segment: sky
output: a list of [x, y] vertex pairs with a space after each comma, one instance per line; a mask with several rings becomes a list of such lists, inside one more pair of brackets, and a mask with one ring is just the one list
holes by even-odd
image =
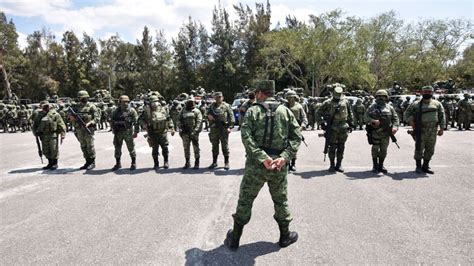
[[[239, 3], [246, 4], [253, 8], [256, 0], [140, 0], [136, 1], [128, 0], [0, 0], [0, 11], [4, 12], [8, 19], [12, 19], [16, 26], [19, 37], [19, 43], [22, 48], [26, 45], [26, 36], [36, 30], [49, 29], [59, 42], [65, 30], [73, 30], [81, 39], [83, 31], [97, 39], [103, 39], [118, 33], [123, 40], [134, 43], [141, 38], [141, 34], [145, 25], [154, 33], [158, 30], [164, 30], [166, 38], [170, 40], [175, 37], [183, 23], [187, 21], [189, 16], [203, 23], [209, 31], [213, 7], [219, 4], [231, 12], [231, 18], [235, 18], [232, 6]], [[355, 16], [368, 19], [382, 13], [392, 10], [407, 23], [414, 22], [424, 19], [453, 19], [457, 18], [474, 19], [474, 1], [464, 0], [401, 0], [397, 1], [389, 0], [367, 0], [363, 1], [349, 0], [338, 1], [298, 0], [270, 0], [272, 16], [271, 20], [273, 28], [279, 22], [284, 25], [286, 15], [290, 14], [301, 20], [307, 20], [310, 14], [317, 15], [340, 8], [346, 16]], [[266, 2], [266, 0], [260, 0], [256, 2]]]

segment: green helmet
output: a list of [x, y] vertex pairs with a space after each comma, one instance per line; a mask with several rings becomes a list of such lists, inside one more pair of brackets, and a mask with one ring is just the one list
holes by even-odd
[[159, 101], [159, 98], [157, 96], [153, 95], [149, 97], [149, 101], [151, 102], [155, 102]]
[[292, 90], [288, 90], [288, 93], [287, 91], [286, 96], [287, 98], [292, 97], [297, 97], [297, 95], [296, 91]]
[[128, 96], [126, 95], [122, 95], [119, 97], [119, 101], [122, 102], [130, 102], [130, 100]]
[[82, 98], [88, 98], [90, 97], [87, 91], [83, 90], [79, 91], [77, 94], [77, 98], [81, 99]]
[[421, 90], [424, 92], [429, 92], [427, 91], [433, 92], [434, 90], [432, 86], [423, 86]]
[[255, 88], [255, 92], [260, 91], [270, 91], [273, 95], [275, 92], [275, 81], [273, 80], [261, 80], [257, 82], [256, 81]]
[[388, 92], [386, 90], [380, 89], [381, 90], [377, 90], [375, 94], [375, 96], [384, 96], [388, 98]]

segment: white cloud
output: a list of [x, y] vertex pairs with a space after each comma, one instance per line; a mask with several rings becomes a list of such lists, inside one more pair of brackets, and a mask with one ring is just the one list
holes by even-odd
[[22, 49], [23, 49], [27, 47], [27, 35], [21, 32], [18, 32], [17, 30], [18, 38], [18, 44], [21, 50]]

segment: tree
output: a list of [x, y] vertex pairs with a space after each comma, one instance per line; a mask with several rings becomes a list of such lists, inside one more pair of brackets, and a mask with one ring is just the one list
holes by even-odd
[[97, 44], [93, 38], [87, 34], [83, 32], [83, 39], [80, 45], [80, 64], [84, 72], [84, 77], [81, 82], [84, 89], [91, 91], [95, 88], [95, 89], [102, 88], [99, 84], [98, 80], [97, 65], [99, 58], [99, 54]]
[[73, 31], [66, 31], [63, 35], [62, 41], [64, 46], [65, 54], [65, 65], [66, 81], [64, 85], [64, 92], [66, 96], [75, 97], [78, 91], [88, 86], [87, 82], [84, 80], [85, 76], [84, 71], [80, 59], [81, 50], [81, 46], [80, 42], [76, 36]]

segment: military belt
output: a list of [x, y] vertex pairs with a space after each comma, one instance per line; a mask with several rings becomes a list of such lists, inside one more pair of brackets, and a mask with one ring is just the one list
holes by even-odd
[[258, 147], [260, 148], [264, 151], [269, 155], [279, 155], [285, 150], [283, 149], [277, 149], [265, 147]]

